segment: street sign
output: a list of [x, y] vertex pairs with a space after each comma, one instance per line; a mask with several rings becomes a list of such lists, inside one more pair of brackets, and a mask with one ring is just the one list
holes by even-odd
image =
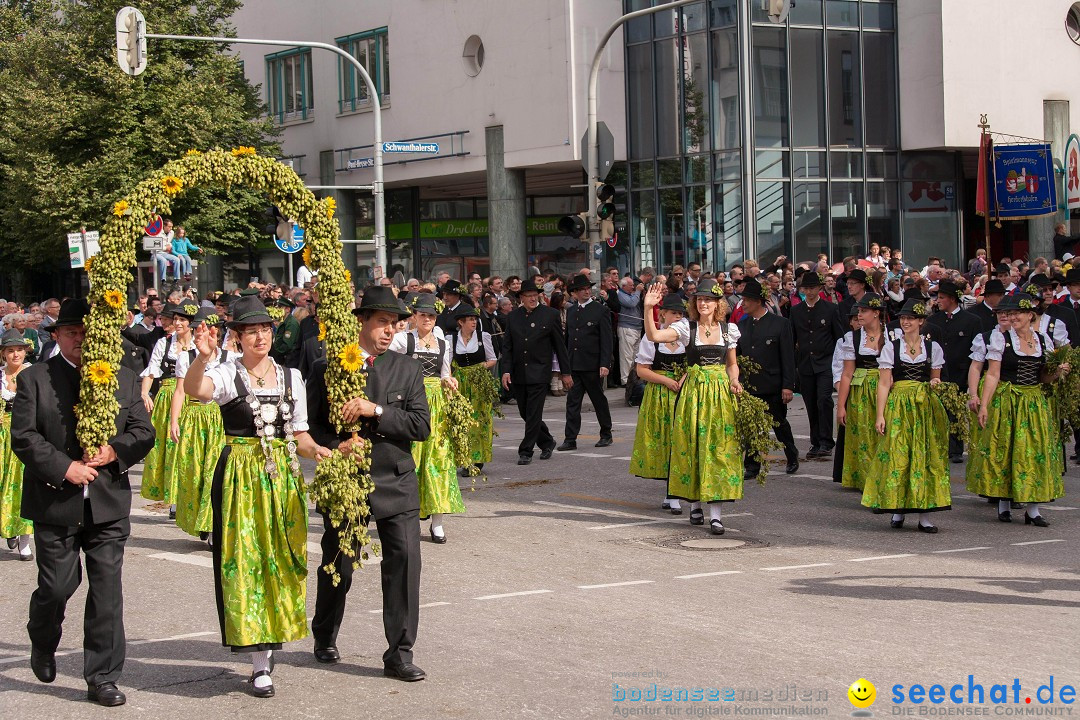
[[604, 254], [604, 246], [600, 243], [595, 243], [593, 249], [594, 257], [598, 258], [602, 258]]
[[144, 16], [140, 11], [132, 7], [124, 7], [117, 13], [115, 25], [116, 36], [117, 61], [120, 68], [126, 73], [132, 76], [136, 76], [142, 73], [147, 67], [146, 27]]
[[153, 236], [145, 235], [142, 239], [142, 246], [144, 250], [151, 252], [162, 252], [164, 249], [165, 238], [161, 236]]
[[607, 239], [607, 243], [610, 248], [615, 248], [618, 243], [618, 234], [617, 232]]
[[275, 236], [274, 241], [279, 250], [287, 254], [293, 254], [302, 250], [305, 246], [305, 237], [304, 230], [294, 222], [292, 225], [292, 235], [290, 240], [283, 240]]
[[70, 264], [72, 269], [79, 269], [85, 267], [86, 260], [97, 255], [100, 251], [98, 231], [86, 231], [84, 232], [75, 232], [67, 234]]
[[374, 158], [354, 158], [349, 160], [348, 160], [346, 168], [348, 170], [362, 169], [367, 168], [374, 167]]
[[155, 215], [153, 220], [148, 225], [144, 227], [144, 233], [148, 236], [155, 237], [161, 234], [163, 230], [163, 220], [159, 215]]
[[406, 142], [383, 142], [383, 152], [387, 153], [438, 154], [440, 150], [440, 145], [436, 143]]
[[[599, 165], [598, 180], [604, 180], [612, 167], [614, 160], [614, 137], [604, 122], [597, 121], [597, 140]], [[581, 139], [581, 159], [583, 167], [588, 174], [588, 129]]]

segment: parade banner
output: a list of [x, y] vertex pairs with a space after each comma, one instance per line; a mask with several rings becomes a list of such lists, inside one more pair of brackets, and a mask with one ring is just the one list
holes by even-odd
[[1071, 210], [1080, 208], [1080, 137], [1074, 134], [1069, 137], [1066, 146], [1064, 159], [1065, 177], [1066, 209]]
[[993, 149], [993, 163], [995, 214], [1000, 219], [1022, 219], [1056, 213], [1057, 206], [1051, 150], [1049, 143], [1034, 144], [995, 145]]

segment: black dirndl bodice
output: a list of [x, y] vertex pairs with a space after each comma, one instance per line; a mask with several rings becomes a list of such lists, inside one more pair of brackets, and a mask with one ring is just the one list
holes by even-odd
[[664, 354], [660, 352], [661, 343], [654, 343], [654, 359], [652, 365], [653, 370], [659, 372], [672, 372], [676, 367], [681, 365], [686, 361], [687, 355], [685, 350], [679, 353], [673, 354]]
[[[238, 373], [235, 380], [238, 397], [221, 406], [221, 412], [224, 434], [233, 437], [256, 437], [256, 428], [253, 410], [247, 400], [248, 393]], [[292, 412], [295, 406], [291, 383], [291, 372], [286, 368], [284, 372], [284, 385], [285, 401]], [[279, 411], [274, 422], [275, 433], [274, 438], [285, 439], [284, 426], [286, 422]], [[277, 406], [278, 396], [276, 388], [272, 395], [262, 396], [255, 394], [261, 405]]]
[[904, 361], [902, 355], [902, 337], [893, 341], [894, 347], [894, 358], [893, 377], [894, 381], [900, 381], [929, 382], [931, 378], [932, 360], [932, 343], [928, 336], [923, 336], [924, 350], [927, 358], [923, 361], [916, 363], [909, 363]]
[[690, 321], [690, 335], [685, 354], [686, 362], [691, 365], [705, 366], [710, 365], [724, 365], [726, 361], [726, 355], [728, 348], [728, 339], [726, 330], [721, 330], [723, 343], [716, 345], [697, 345], [697, 334], [698, 324]]
[[860, 349], [862, 340], [862, 334], [860, 329], [853, 331], [853, 343], [855, 351], [855, 369], [875, 369], [879, 368], [878, 355], [865, 355], [860, 353]]
[[439, 353], [419, 352], [416, 347], [415, 336], [409, 331], [406, 341], [407, 346], [405, 354], [417, 360], [421, 363], [424, 378], [437, 377], [441, 377], [442, 365], [442, 359], [446, 351], [445, 340], [441, 339], [438, 340], [439, 348]]
[[170, 349], [173, 343], [174, 335], [169, 335], [166, 339], [163, 357], [161, 363], [161, 373], [160, 380], [175, 378], [175, 372], [176, 362], [174, 359], [170, 359], [169, 354]]
[[483, 334], [480, 330], [475, 335], [477, 342], [477, 350], [467, 353], [458, 353], [457, 348], [458, 333], [455, 332], [450, 335], [450, 346], [453, 352], [452, 360], [460, 367], [468, 367], [486, 362], [486, 355], [483, 343]]
[[1042, 354], [1038, 357], [1031, 357], [1018, 354], [1014, 349], [1010, 333], [1003, 333], [1005, 341], [1005, 346], [1002, 356], [1000, 374], [1001, 381], [1023, 386], [1031, 386], [1039, 384], [1046, 351], [1046, 343], [1045, 336], [1039, 340], [1042, 346]]

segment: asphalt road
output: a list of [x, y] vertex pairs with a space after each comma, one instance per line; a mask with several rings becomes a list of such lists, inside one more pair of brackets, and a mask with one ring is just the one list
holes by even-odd
[[[1041, 684], [1080, 686], [1080, 584], [1077, 543], [1080, 509], [1078, 472], [1066, 475], [1067, 497], [1045, 510], [1050, 528], [999, 523], [994, 508], [964, 490], [963, 465], [954, 465], [953, 510], [935, 515], [938, 535], [889, 528], [888, 518], [861, 508], [858, 494], [830, 482], [830, 463], [808, 462], [792, 477], [775, 468], [764, 487], [748, 485], [745, 500], [725, 507], [726, 536], [718, 539], [659, 508], [664, 484], [627, 475], [637, 409], [623, 406], [621, 391], [611, 391], [616, 443], [596, 450], [596, 418], [586, 415], [578, 450], [521, 468], [515, 464], [522, 425], [513, 406], [506, 406], [488, 479], [464, 494], [468, 513], [446, 519], [447, 545], [423, 542], [422, 604], [416, 663], [429, 672], [426, 682], [407, 684], [381, 677], [381, 601], [377, 564], [356, 575], [339, 643], [344, 660], [331, 668], [314, 663], [310, 640], [288, 644], [278, 656], [274, 700], [256, 700], [245, 692], [250, 663], [219, 646], [209, 551], [169, 523], [164, 510], [137, 498], [125, 566], [125, 618], [130, 651], [121, 685], [128, 695], [127, 706], [109, 710], [86, 703], [81, 671], [82, 588], [69, 605], [55, 684], [38, 684], [29, 668], [25, 621], [36, 568], [4, 550], [0, 559], [0, 718], [58, 717], [263, 718], [349, 717], [432, 718], [765, 715], [772, 717], [851, 714], [847, 686], [863, 676], [877, 686], [876, 715], [972, 712], [994, 715], [1074, 710], [1071, 704], [1041, 705], [1036, 694]], [[1019, 681], [1018, 703], [981, 706], [892, 703], [893, 686], [962, 685], [965, 704], [969, 675], [986, 690]], [[795, 397], [790, 417], [803, 452], [809, 445], [801, 398]], [[563, 401], [550, 397], [546, 416], [557, 439], [562, 439]], [[316, 568], [321, 520], [312, 512], [309, 567]], [[314, 573], [309, 576], [308, 610], [314, 610]], [[678, 700], [649, 701], [654, 688]]]

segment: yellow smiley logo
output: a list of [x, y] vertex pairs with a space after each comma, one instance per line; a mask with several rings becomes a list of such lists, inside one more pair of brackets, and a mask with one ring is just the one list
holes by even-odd
[[876, 699], [876, 689], [874, 685], [864, 678], [860, 678], [849, 687], [848, 692], [848, 696], [849, 700], [854, 707], [861, 709], [867, 708], [873, 704]]

